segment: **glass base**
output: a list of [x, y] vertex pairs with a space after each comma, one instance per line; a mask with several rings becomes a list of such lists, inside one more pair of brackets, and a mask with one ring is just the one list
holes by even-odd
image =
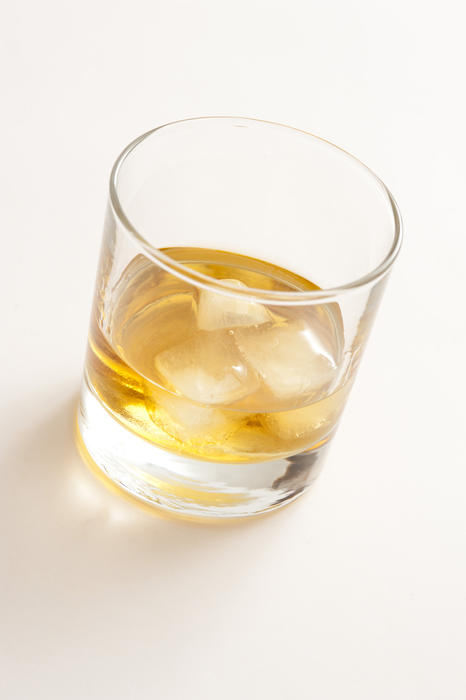
[[313, 482], [320, 471], [328, 443], [322, 444], [318, 447], [298, 454], [269, 461], [244, 463], [221, 463], [204, 461], [180, 455], [158, 447], [133, 433], [117, 421], [107, 410], [85, 381], [82, 391], [78, 417], [79, 432], [89, 456], [98, 468], [113, 482], [137, 498], [171, 513], [186, 516], [217, 518], [239, 518], [261, 514], [284, 506], [305, 492]]

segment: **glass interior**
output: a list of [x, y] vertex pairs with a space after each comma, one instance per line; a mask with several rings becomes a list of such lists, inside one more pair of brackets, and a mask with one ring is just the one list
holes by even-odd
[[396, 205], [383, 183], [362, 163], [344, 151], [323, 140], [305, 132], [273, 123], [243, 118], [208, 117], [177, 122], [156, 129], [132, 143], [117, 161], [112, 178], [112, 203], [121, 221], [145, 240], [151, 248], [198, 247], [227, 251], [260, 259], [287, 269], [312, 281], [322, 289], [340, 288], [370, 279], [384, 271], [395, 256], [399, 245], [400, 229]]

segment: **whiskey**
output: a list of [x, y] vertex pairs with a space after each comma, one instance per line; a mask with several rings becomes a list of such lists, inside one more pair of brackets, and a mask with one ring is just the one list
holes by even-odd
[[[124, 426], [146, 441], [173, 452], [215, 462], [257, 462], [282, 457], [318, 447], [329, 439], [341, 413], [349, 388], [349, 382], [342, 383], [339, 377], [343, 342], [342, 324], [338, 304], [327, 303], [303, 307], [264, 305], [248, 298], [229, 296], [197, 286], [166, 271], [139, 255], [127, 266], [115, 290], [110, 314], [103, 319], [96, 304], [91, 326], [86, 364], [87, 380], [92, 390], [109, 413]], [[318, 289], [317, 285], [282, 268], [256, 259], [220, 251], [197, 248], [169, 248], [163, 253], [197, 271], [221, 281], [227, 291], [245, 287], [273, 291], [305, 291]]]

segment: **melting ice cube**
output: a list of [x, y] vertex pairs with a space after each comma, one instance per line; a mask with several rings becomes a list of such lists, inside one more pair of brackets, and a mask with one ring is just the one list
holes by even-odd
[[169, 434], [185, 443], [186, 442], [200, 441], [204, 443], [210, 439], [215, 441], [224, 440], [238, 428], [238, 423], [241, 417], [239, 413], [196, 404], [180, 396], [174, 395], [162, 389], [153, 387], [151, 392], [150, 413], [153, 420], [158, 424]]
[[[272, 316], [265, 306], [256, 302], [252, 302], [245, 299], [231, 297], [215, 292], [201, 289], [199, 299], [197, 317], [198, 328], [205, 330], [210, 330], [259, 325], [271, 320]], [[222, 279], [221, 284], [238, 289], [244, 289], [248, 287], [242, 282], [235, 279]]]
[[254, 373], [249, 369], [240, 354], [232, 336], [226, 331], [200, 331], [186, 340], [160, 353], [155, 360], [156, 369], [170, 389], [197, 403], [211, 405], [230, 404], [254, 392], [258, 385], [258, 380]]
[[336, 375], [336, 363], [328, 349], [321, 341], [317, 332], [305, 323], [300, 321], [290, 321], [285, 324], [272, 326], [268, 325], [260, 328], [240, 328], [235, 330], [234, 334], [238, 347], [249, 366], [253, 368], [276, 398], [283, 400], [318, 398], [326, 393]]
[[322, 440], [329, 435], [336, 425], [340, 416], [351, 386], [351, 382], [327, 396], [321, 401], [312, 403], [303, 407], [281, 412], [271, 412], [265, 416], [265, 423], [268, 429], [281, 440], [302, 441], [303, 445], [309, 446]]

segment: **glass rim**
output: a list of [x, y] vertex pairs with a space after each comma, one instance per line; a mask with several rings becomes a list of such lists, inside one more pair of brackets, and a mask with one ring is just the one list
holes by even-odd
[[[145, 256], [169, 272], [194, 285], [229, 296], [251, 299], [268, 304], [279, 304], [302, 305], [315, 302], [330, 301], [376, 282], [388, 273], [400, 250], [402, 239], [402, 221], [398, 206], [391, 192], [381, 179], [364, 163], [347, 151], [327, 140], [305, 130], [277, 122], [250, 117], [232, 116], [225, 115], [219, 116], [208, 116], [192, 117], [173, 121], [160, 125], [142, 134], [127, 145], [117, 158], [111, 171], [109, 185], [109, 201], [115, 216], [126, 233]], [[144, 237], [133, 225], [123, 209], [118, 193], [118, 177], [120, 169], [133, 150], [157, 131], [178, 124], [203, 120], [225, 120], [241, 120], [280, 127], [309, 136], [343, 153], [365, 169], [381, 187], [387, 198], [392, 211], [394, 226], [392, 246], [385, 257], [375, 268], [364, 275], [343, 285], [313, 290], [281, 291], [260, 289], [251, 287], [237, 288], [229, 287], [223, 282], [186, 266], [167, 255], [147, 241]]]

